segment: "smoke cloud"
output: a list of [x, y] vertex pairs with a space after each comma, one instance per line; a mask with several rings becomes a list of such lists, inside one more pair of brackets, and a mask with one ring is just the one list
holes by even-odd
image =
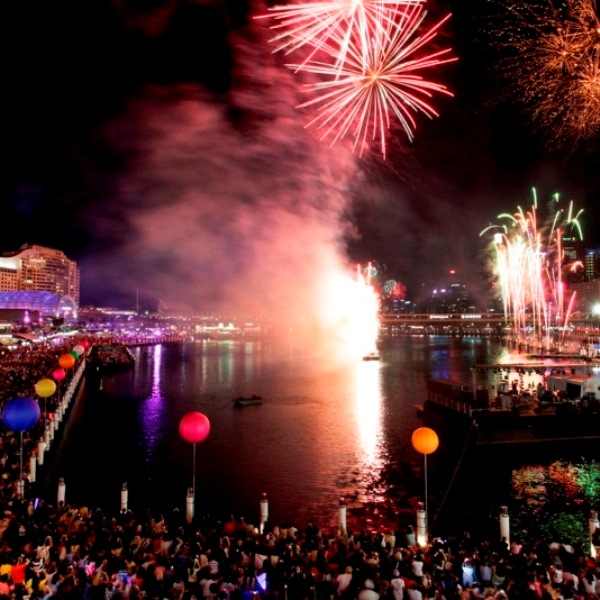
[[353, 233], [347, 214], [360, 177], [356, 156], [343, 144], [331, 148], [315, 139], [313, 132], [304, 129], [304, 116], [295, 109], [301, 93], [293, 75], [276, 62], [266, 44], [240, 39], [235, 41], [237, 69], [231, 94], [221, 100], [193, 85], [149, 87], [130, 102], [123, 114], [104, 130], [105, 143], [120, 155], [126, 167], [112, 177], [105, 206], [95, 214], [97, 243], [100, 247], [104, 236], [120, 232], [116, 248], [98, 253], [81, 265], [89, 280], [118, 282], [119, 291], [133, 298], [135, 290], [158, 297], [166, 307], [255, 315], [271, 314], [302, 321], [319, 321], [319, 310], [329, 282], [342, 272], [353, 273], [345, 255], [345, 239]]

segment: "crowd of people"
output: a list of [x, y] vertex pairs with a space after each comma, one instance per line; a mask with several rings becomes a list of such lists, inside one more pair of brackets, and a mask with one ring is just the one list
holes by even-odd
[[[595, 534], [596, 551], [563, 539], [500, 540], [477, 539], [468, 532], [433, 540], [425, 547], [419, 547], [411, 537], [394, 530], [320, 528], [312, 523], [305, 526], [264, 524], [258, 528], [234, 516], [223, 521], [199, 519], [190, 524], [178, 508], [166, 515], [150, 511], [139, 515], [126, 508], [113, 514], [93, 505], [79, 507], [61, 503], [54, 507], [46, 501], [17, 491], [15, 472], [19, 450], [14, 433], [3, 429], [0, 439], [3, 454], [0, 491], [0, 600], [72, 599], [93, 600], [123, 599], [176, 600], [404, 600], [489, 598], [493, 600], [508, 598], [600, 600], [600, 529]], [[4, 403], [13, 394], [30, 394], [38, 378], [47, 376], [65, 347], [36, 347], [14, 353], [0, 353], [1, 374], [0, 397]]]

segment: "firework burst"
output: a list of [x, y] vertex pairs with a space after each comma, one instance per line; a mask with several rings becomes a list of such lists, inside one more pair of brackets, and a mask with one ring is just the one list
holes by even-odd
[[381, 21], [385, 22], [394, 11], [400, 7], [421, 3], [426, 0], [328, 0], [330, 1], [277, 5], [269, 8], [268, 13], [257, 18], [271, 18], [276, 23], [270, 28], [277, 33], [270, 41], [275, 44], [274, 52], [282, 51], [288, 54], [306, 46], [311, 48], [309, 59], [331, 39], [333, 32], [342, 42], [338, 49], [338, 63], [343, 63], [346, 41], [357, 35], [367, 41], [374, 30], [378, 27]]
[[[378, 26], [373, 28], [371, 38], [367, 41], [361, 36], [352, 36], [348, 39], [340, 39], [338, 34], [332, 33], [330, 41], [324, 42], [322, 50], [328, 60], [311, 59], [300, 65], [296, 64], [288, 65], [294, 70], [301, 68], [322, 78], [318, 82], [305, 85], [316, 96], [301, 104], [298, 108], [317, 107], [317, 115], [306, 126], [321, 129], [321, 140], [329, 140], [332, 145], [342, 138], [350, 137], [354, 138], [354, 150], [362, 154], [371, 142], [379, 142], [382, 155], [386, 156], [386, 135], [391, 126], [393, 116], [397, 119], [409, 139], [413, 139], [416, 126], [415, 113], [421, 113], [430, 118], [439, 115], [430, 102], [434, 92], [453, 96], [444, 85], [426, 79], [419, 74], [423, 70], [457, 60], [449, 55], [449, 48], [421, 56], [418, 52], [436, 36], [441, 26], [449, 19], [448, 15], [420, 36], [418, 32], [426, 15], [422, 5], [415, 5], [379, 20]], [[339, 61], [339, 47], [345, 46], [343, 63]]]
[[598, 138], [600, 134], [600, 23], [597, 13], [595, 0], [566, 0], [556, 6], [551, 0], [541, 1], [508, 0], [496, 12], [489, 26], [494, 42], [492, 46], [498, 53], [497, 70], [505, 87], [507, 97], [519, 106], [534, 130], [540, 134], [546, 142], [555, 146], [577, 148]]
[[331, 146], [343, 138], [354, 138], [354, 147], [361, 155], [372, 142], [379, 145], [384, 159], [386, 154], [386, 135], [396, 120], [411, 141], [416, 127], [415, 114], [421, 113], [431, 118], [439, 115], [430, 101], [434, 93], [451, 94], [444, 85], [427, 80], [419, 74], [422, 70], [453, 61], [447, 49], [420, 56], [422, 49], [436, 37], [441, 26], [449, 19], [449, 15], [429, 29], [421, 33], [426, 15], [424, 0], [330, 0], [326, 1], [275, 6], [256, 18], [270, 18], [276, 22], [271, 28], [278, 33], [273, 39], [275, 50], [288, 54], [303, 49], [298, 62], [286, 65], [295, 72], [303, 71], [315, 75], [318, 81], [305, 84], [305, 88], [313, 97], [300, 105], [300, 109], [315, 108], [317, 114], [306, 126], [319, 129], [321, 140], [331, 141]]
[[565, 298], [565, 288], [562, 276], [564, 271], [562, 240], [567, 231], [581, 240], [582, 236], [579, 218], [583, 211], [574, 212], [573, 202], [565, 209], [560, 207], [558, 194], [554, 195], [550, 207], [550, 215], [543, 226], [538, 223], [537, 196], [534, 188], [532, 207], [526, 211], [519, 207], [514, 214], [504, 213], [499, 216], [503, 224], [489, 226], [480, 234], [493, 233], [493, 247], [495, 259], [494, 271], [500, 287], [506, 318], [512, 320], [515, 335], [519, 338], [528, 327], [532, 327], [536, 338], [550, 344], [553, 326], [560, 324], [564, 329], [568, 324], [575, 297], [574, 293], [570, 298]]

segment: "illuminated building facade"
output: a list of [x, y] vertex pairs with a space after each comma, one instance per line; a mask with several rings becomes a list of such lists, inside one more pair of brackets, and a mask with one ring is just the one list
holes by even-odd
[[585, 271], [585, 281], [591, 282], [597, 279], [599, 275], [599, 259], [598, 261], [599, 251], [596, 249], [590, 249], [586, 252], [584, 265]]
[[62, 251], [37, 245], [25, 244], [17, 251], [4, 253], [0, 258], [0, 291], [26, 291], [47, 292], [61, 296], [69, 296], [78, 306], [80, 294], [80, 274], [76, 263], [66, 257]]
[[600, 303], [600, 278], [594, 281], [579, 283], [569, 286], [569, 290], [576, 293], [575, 306], [575, 310], [584, 314], [591, 315], [594, 311], [594, 307]]
[[448, 273], [445, 278], [443, 285], [432, 290], [428, 298], [422, 301], [422, 311], [428, 313], [466, 313], [476, 311], [476, 304], [467, 287], [467, 285], [459, 280], [456, 270], [452, 269]]

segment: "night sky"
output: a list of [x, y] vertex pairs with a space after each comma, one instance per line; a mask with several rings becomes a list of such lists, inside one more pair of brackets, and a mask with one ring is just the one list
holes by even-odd
[[431, 120], [419, 115], [415, 140], [411, 144], [400, 130], [391, 131], [386, 161], [375, 151], [360, 158], [343, 142], [330, 147], [304, 126], [308, 117], [295, 107], [303, 101], [302, 78], [285, 69], [283, 56], [273, 53], [266, 21], [251, 18], [265, 12], [265, 5], [223, 0], [210, 3], [170, 0], [60, 0], [51, 3], [26, 0], [9, 4], [5, 28], [13, 43], [6, 60], [5, 157], [1, 251], [10, 251], [28, 242], [59, 248], [81, 265], [83, 303], [133, 307], [137, 290], [148, 301], [162, 300], [167, 306], [192, 306], [204, 310], [228, 308], [295, 310], [315, 285], [315, 273], [334, 269], [341, 263], [374, 260], [386, 266], [389, 277], [405, 282], [410, 296], [441, 279], [447, 270], [455, 267], [467, 282], [479, 274], [485, 261], [479, 232], [502, 212], [530, 205], [534, 185], [543, 203], [555, 192], [585, 211], [581, 222], [590, 246], [600, 246], [600, 144], [594, 138], [574, 149], [550, 145], [510, 101], [504, 101], [482, 30], [482, 0], [443, 2], [428, 0], [428, 22], [452, 11], [452, 17], [434, 43], [452, 49], [459, 60], [431, 73], [455, 93], [453, 98], [434, 98], [440, 117]]

